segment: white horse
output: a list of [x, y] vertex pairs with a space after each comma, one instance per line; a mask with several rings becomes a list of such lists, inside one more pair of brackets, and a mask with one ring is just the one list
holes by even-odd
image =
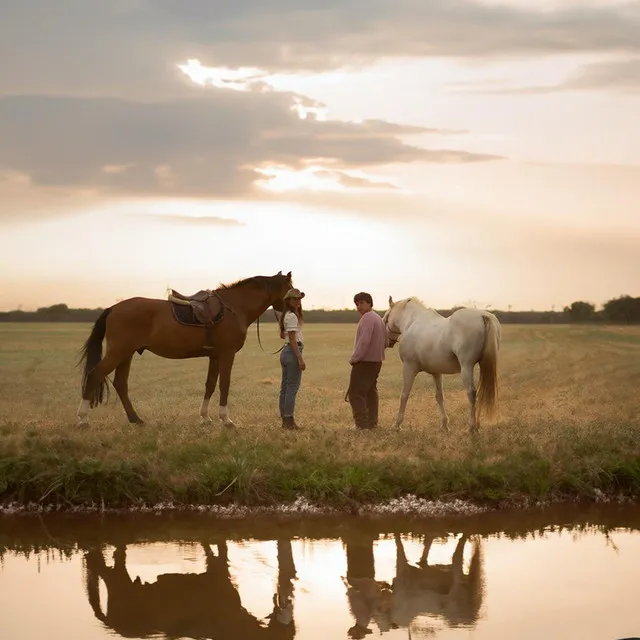
[[[496, 316], [485, 310], [462, 308], [446, 318], [433, 309], [427, 307], [414, 296], [395, 303], [389, 296], [389, 309], [383, 317], [387, 332], [389, 347], [393, 347], [402, 334], [399, 351], [403, 367], [403, 385], [398, 412], [394, 426], [399, 428], [403, 422], [407, 401], [417, 374], [424, 371], [432, 375], [436, 388], [436, 398], [442, 415], [442, 427], [448, 432], [448, 418], [445, 408], [442, 381], [442, 375], [461, 373], [470, 405], [469, 425], [472, 432], [477, 432], [481, 414], [490, 419], [494, 416], [497, 397], [497, 364], [501, 333], [501, 326]], [[477, 392], [474, 381], [474, 366], [479, 363], [480, 372], [479, 385]]]

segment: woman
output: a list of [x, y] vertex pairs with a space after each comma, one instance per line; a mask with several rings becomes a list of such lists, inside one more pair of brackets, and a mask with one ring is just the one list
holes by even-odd
[[284, 295], [284, 311], [281, 315], [279, 321], [281, 338], [287, 341], [281, 352], [280, 359], [282, 374], [279, 403], [280, 414], [282, 419], [282, 427], [286, 429], [299, 429], [294, 418], [294, 412], [297, 393], [300, 385], [302, 372], [307, 368], [303, 358], [304, 340], [302, 331], [303, 321], [303, 315], [301, 299], [306, 295], [293, 287]]

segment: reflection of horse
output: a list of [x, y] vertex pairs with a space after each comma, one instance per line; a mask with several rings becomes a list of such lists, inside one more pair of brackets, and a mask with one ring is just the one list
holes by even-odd
[[373, 632], [368, 626], [373, 620], [381, 633], [401, 627], [408, 628], [417, 616], [435, 616], [444, 619], [449, 626], [473, 625], [477, 622], [482, 601], [483, 589], [483, 577], [480, 541], [474, 541], [469, 571], [466, 575], [463, 569], [463, 555], [468, 536], [464, 535], [458, 540], [450, 564], [429, 565], [428, 556], [434, 538], [425, 538], [422, 556], [416, 567], [408, 562], [400, 535], [395, 534], [396, 558], [396, 575], [391, 585], [375, 578], [373, 546], [376, 537], [363, 535], [344, 538], [347, 556], [347, 576], [343, 580], [347, 589], [347, 596], [351, 612], [356, 624], [348, 630], [349, 637], [356, 639], [363, 638]]
[[[500, 324], [496, 316], [485, 310], [469, 309], [459, 309], [446, 319], [433, 309], [427, 308], [415, 297], [405, 299], [395, 303], [389, 296], [390, 307], [384, 316], [390, 348], [396, 343], [401, 334], [400, 355], [403, 365], [403, 387], [395, 426], [399, 428], [403, 420], [408, 398], [417, 374], [423, 371], [432, 375], [436, 388], [436, 399], [441, 412], [443, 429], [448, 430], [448, 419], [445, 408], [442, 381], [442, 375], [460, 373], [467, 391], [470, 407], [470, 431], [477, 431], [479, 419], [482, 412], [490, 419], [495, 411], [497, 392], [497, 363], [501, 331]], [[480, 370], [479, 386], [477, 392], [474, 381], [474, 367], [478, 362]]]
[[[126, 567], [126, 549], [123, 545], [116, 548], [113, 567], [107, 567], [101, 550], [91, 550], [86, 555], [86, 575], [88, 599], [96, 617], [122, 637], [142, 637], [153, 634], [162, 634], [169, 637], [263, 640], [291, 640], [295, 635], [295, 627], [292, 620], [292, 605], [289, 601], [283, 610], [280, 606], [281, 594], [274, 598], [274, 609], [267, 627], [242, 606], [240, 595], [231, 580], [226, 543], [217, 543], [218, 555], [214, 555], [208, 543], [203, 545], [206, 557], [206, 571], [202, 573], [174, 573], [160, 574], [154, 583], [142, 583], [139, 577], [132, 581]], [[289, 541], [278, 541], [278, 558], [283, 560], [279, 575], [279, 591], [295, 574]], [[107, 593], [106, 614], [101, 608], [99, 583], [101, 578], [104, 582]]]
[[[101, 404], [106, 386], [106, 376], [115, 370], [114, 385], [131, 423], [142, 423], [129, 398], [128, 381], [133, 354], [148, 350], [164, 358], [179, 359], [209, 356], [208, 372], [200, 415], [203, 421], [209, 422], [208, 405], [220, 376], [219, 416], [225, 426], [233, 427], [233, 423], [228, 415], [227, 406], [231, 372], [235, 355], [244, 345], [249, 325], [271, 306], [282, 312], [284, 295], [292, 285], [291, 272], [284, 275], [280, 272], [272, 277], [257, 276], [221, 287], [214, 293], [220, 318], [216, 325], [210, 328], [212, 345], [205, 344], [205, 327], [184, 326], [175, 319], [170, 301], [137, 297], [124, 300], [105, 310], [96, 321], [82, 351], [82, 360], [85, 364], [82, 388], [82, 399], [78, 411], [79, 425], [86, 425], [89, 408]], [[102, 342], [106, 336], [106, 354], [102, 356]]]
[[474, 540], [468, 575], [463, 572], [463, 553], [468, 537], [464, 534], [458, 541], [450, 564], [428, 565], [428, 557], [433, 538], [425, 538], [422, 556], [417, 566], [412, 565], [408, 562], [400, 536], [396, 533], [396, 576], [392, 583], [393, 601], [391, 615], [392, 621], [402, 627], [408, 627], [418, 615], [431, 615], [443, 618], [449, 626], [472, 625], [477, 622], [482, 601], [483, 589], [483, 575], [480, 542]]

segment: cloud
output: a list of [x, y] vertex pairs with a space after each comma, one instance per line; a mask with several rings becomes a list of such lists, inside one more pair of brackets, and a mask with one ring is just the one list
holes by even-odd
[[261, 193], [255, 183], [261, 167], [281, 165], [289, 170], [303, 170], [312, 164], [321, 168], [339, 171], [399, 163], [430, 162], [459, 163], [480, 162], [498, 159], [495, 155], [445, 149], [428, 149], [409, 144], [401, 138], [430, 132], [434, 130], [374, 120], [358, 123], [308, 118], [301, 119], [292, 106], [301, 97], [282, 92], [240, 92], [227, 89], [207, 88], [194, 95], [187, 91], [185, 99], [144, 103], [111, 98], [83, 98], [40, 96], [20, 96], [0, 97], [0, 171], [22, 176], [30, 187], [97, 191], [103, 195], [169, 196], [183, 195], [232, 199], [260, 197]]
[[567, 90], [608, 90], [623, 93], [640, 93], [640, 57], [631, 59], [590, 64], [568, 79], [561, 88]]
[[0, 0], [0, 58], [9, 62], [0, 66], [0, 91], [7, 93], [116, 96], [128, 99], [171, 98], [182, 74], [174, 65], [196, 57], [205, 64], [232, 67], [259, 67], [270, 71], [323, 70], [367, 64], [386, 57], [438, 56], [488, 58], [583, 52], [640, 52], [640, 2], [594, 6], [574, 5], [553, 10], [532, 4], [520, 6], [464, 0], [304, 0], [239, 0], [227, 3], [220, 2], [160, 0], [86, 0], [77, 3], [70, 0]]
[[369, 179], [365, 177], [350, 175], [343, 172], [322, 172], [321, 176], [325, 173], [329, 176], [335, 178], [339, 183], [341, 185], [348, 188], [363, 189], [377, 189], [394, 191], [398, 189], [397, 185], [390, 182], [374, 180]]
[[626, 59], [592, 63], [585, 65], [562, 82], [549, 85], [527, 86], [504, 86], [509, 82], [505, 79], [500, 80], [496, 79], [476, 82], [462, 82], [449, 84], [452, 93], [514, 95], [526, 95], [545, 94], [574, 91], [605, 91], [624, 94], [640, 94], [640, 57]]
[[201, 216], [170, 214], [156, 214], [152, 215], [146, 214], [130, 214], [136, 217], [149, 219], [151, 218], [156, 221], [182, 225], [189, 224], [187, 225], [210, 227], [208, 226], [229, 227], [245, 226], [245, 223], [232, 218], [225, 218], [214, 216]]
[[0, 165], [0, 223], [7, 224], [33, 222], [54, 216], [58, 218], [79, 213], [83, 210], [99, 207], [103, 204], [99, 193], [92, 189], [69, 189], [54, 187], [47, 187], [35, 188], [29, 174], [12, 171], [4, 171]]

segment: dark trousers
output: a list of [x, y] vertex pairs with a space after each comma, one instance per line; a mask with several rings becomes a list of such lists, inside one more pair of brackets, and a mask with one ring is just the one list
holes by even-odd
[[351, 406], [356, 427], [364, 429], [377, 427], [378, 419], [378, 408], [379, 402], [378, 398], [377, 381], [382, 366], [382, 362], [359, 362], [352, 365], [348, 395]]

